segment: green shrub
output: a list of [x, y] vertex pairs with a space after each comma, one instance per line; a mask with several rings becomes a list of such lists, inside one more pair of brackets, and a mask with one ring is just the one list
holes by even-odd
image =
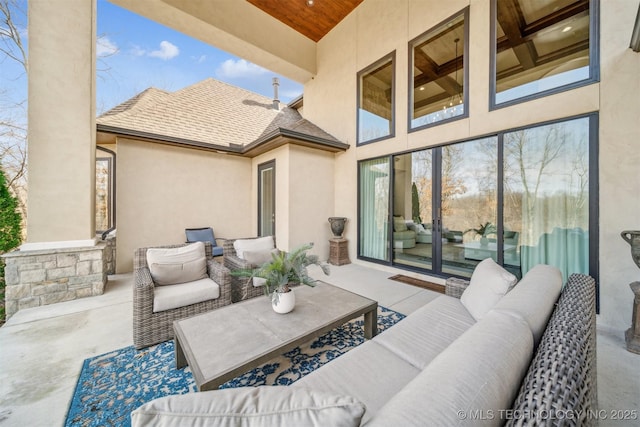
[[[17, 209], [18, 205], [17, 199], [11, 193], [8, 188], [5, 176], [4, 171], [0, 169], [0, 254], [3, 254], [19, 246], [21, 242], [21, 216]], [[4, 261], [0, 259], [0, 324], [4, 322], [5, 315], [4, 300], [4, 290], [5, 286], [4, 275]]]

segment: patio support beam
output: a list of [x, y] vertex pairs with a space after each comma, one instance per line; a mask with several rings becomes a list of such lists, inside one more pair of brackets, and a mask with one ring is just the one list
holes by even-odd
[[68, 0], [64, 1], [30, 0], [28, 4], [29, 14], [28, 40], [29, 44], [28, 115], [28, 172], [29, 182], [27, 242], [22, 246], [22, 250], [35, 250], [90, 246], [95, 245], [95, 152], [96, 148], [95, 93], [96, 0]]
[[237, 56], [301, 83], [305, 83], [317, 73], [316, 57], [317, 52], [316, 43], [244, 0], [223, 1], [201, 0], [109, 0], [117, 5]]

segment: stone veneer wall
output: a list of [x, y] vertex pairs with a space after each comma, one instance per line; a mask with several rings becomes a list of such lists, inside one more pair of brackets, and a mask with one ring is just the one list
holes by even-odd
[[115, 271], [115, 238], [111, 241], [100, 242], [95, 246], [89, 247], [31, 251], [16, 251], [3, 255], [5, 263], [5, 307], [7, 319], [21, 309], [34, 307], [72, 300], [84, 297], [100, 295], [104, 292], [109, 270]]
[[105, 268], [108, 275], [112, 275], [116, 273], [116, 235], [111, 235], [105, 239], [106, 247], [104, 252], [105, 264]]

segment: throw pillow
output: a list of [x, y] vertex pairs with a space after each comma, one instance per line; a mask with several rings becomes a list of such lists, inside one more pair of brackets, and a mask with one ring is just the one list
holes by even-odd
[[149, 267], [151, 275], [156, 285], [171, 285], [190, 282], [208, 277], [206, 261], [205, 248], [203, 241], [191, 244], [175, 248], [149, 248], [147, 251], [147, 263]]
[[188, 426], [227, 426], [250, 427], [293, 426], [322, 426], [343, 427], [358, 426], [365, 411], [364, 405], [354, 398], [306, 389], [283, 386], [265, 386], [261, 387], [244, 387], [168, 396], [149, 401], [131, 413], [132, 427], [153, 426], [177, 427]]
[[474, 270], [469, 285], [460, 298], [462, 304], [476, 320], [482, 319], [498, 302], [516, 282], [518, 278], [497, 264], [491, 258], [487, 258], [479, 263]]
[[394, 231], [399, 232], [403, 231], [407, 231], [407, 225], [404, 218], [405, 217], [399, 216], [395, 217], [394, 218]]
[[249, 250], [245, 250], [242, 257], [254, 267], [260, 266], [265, 263], [273, 260], [272, 254], [278, 255], [279, 250], [274, 248], [275, 249], [253, 251]]
[[275, 247], [273, 236], [268, 236], [251, 239], [239, 239], [235, 240], [233, 244], [236, 254], [239, 258], [244, 259], [244, 251], [256, 251], [269, 250]]

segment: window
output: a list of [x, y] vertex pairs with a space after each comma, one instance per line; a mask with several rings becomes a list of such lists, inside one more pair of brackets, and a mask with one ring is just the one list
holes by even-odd
[[492, 46], [492, 108], [503, 106], [598, 81], [597, 40], [597, 0], [542, 0], [534, 2], [526, 0], [493, 0], [492, 5], [493, 22], [492, 29], [494, 42]]
[[511, 262], [513, 257], [506, 252], [509, 246], [506, 242], [509, 237], [506, 232], [518, 234], [517, 247], [523, 273], [536, 264], [550, 264], [560, 268], [565, 279], [572, 273], [590, 274], [589, 265], [589, 234], [594, 232], [590, 227], [590, 177], [597, 176], [590, 173], [590, 118], [582, 118], [504, 133], [504, 158], [503, 165], [505, 262]]
[[478, 262], [490, 257], [520, 278], [539, 262], [560, 268], [565, 279], [572, 273], [582, 273], [597, 277], [597, 181], [597, 116], [591, 115], [519, 129], [510, 130], [472, 140], [359, 162], [359, 240], [358, 253], [361, 258], [414, 270], [426, 270], [438, 275], [470, 277]]
[[358, 89], [357, 144], [368, 143], [394, 136], [395, 116], [395, 101], [394, 68], [395, 52], [394, 52], [358, 73]]
[[467, 15], [467, 9], [463, 13], [459, 14], [420, 36], [409, 43], [410, 61], [410, 106], [409, 129], [417, 129], [468, 116], [465, 86], [467, 69], [466, 65]]
[[115, 153], [102, 147], [97, 147], [96, 167], [95, 212], [95, 223], [96, 233], [102, 233], [113, 228], [115, 224], [115, 212], [114, 169]]

